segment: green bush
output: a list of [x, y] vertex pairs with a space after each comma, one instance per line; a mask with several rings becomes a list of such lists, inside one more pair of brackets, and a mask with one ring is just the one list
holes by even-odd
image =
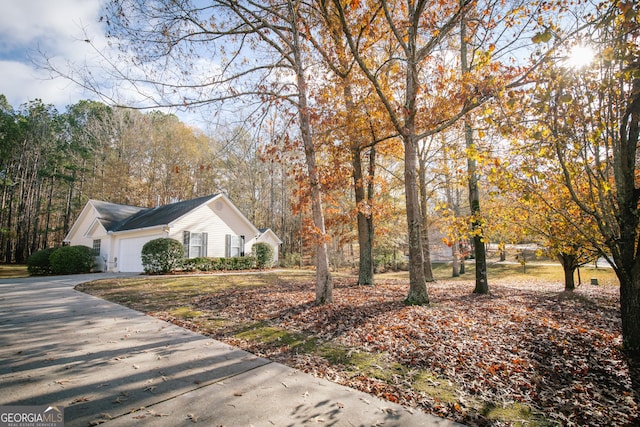
[[196, 257], [198, 258], [183, 259], [175, 268], [180, 268], [184, 271], [190, 272], [199, 271], [203, 272], [212, 271], [232, 271], [252, 269], [256, 267], [256, 258], [252, 256], [247, 256], [245, 257], [214, 258]]
[[213, 270], [224, 271], [229, 271], [242, 270], [253, 269], [255, 266], [255, 261], [256, 261], [254, 257], [246, 256], [248, 257], [239, 257], [221, 258], [217, 258], [212, 260], [213, 266]]
[[212, 265], [212, 270], [215, 271], [224, 270], [226, 258], [213, 258], [211, 259]]
[[95, 261], [95, 254], [93, 249], [86, 246], [77, 245], [75, 246], [64, 246], [57, 249], [50, 254], [49, 259], [52, 272], [56, 274], [71, 274], [86, 273], [90, 272], [94, 265]]
[[255, 256], [256, 264], [256, 268], [260, 269], [269, 268], [273, 266], [274, 262], [274, 250], [272, 246], [263, 242], [259, 242], [254, 244], [252, 248], [253, 256]]
[[32, 254], [27, 260], [27, 269], [30, 275], [47, 275], [52, 274], [52, 271], [50, 261], [50, 256], [57, 248], [47, 248], [38, 251]]
[[204, 257], [197, 257], [195, 258], [184, 259], [182, 267], [184, 271], [209, 271], [213, 270], [213, 263], [212, 259]]
[[256, 261], [255, 257], [249, 256], [244, 256], [246, 257], [241, 257], [231, 258], [233, 261], [233, 266], [235, 270], [244, 270], [251, 269], [255, 268], [256, 262]]
[[148, 242], [143, 246], [141, 255], [144, 272], [150, 274], [167, 273], [175, 270], [182, 265], [182, 261], [184, 256], [184, 248], [181, 242], [177, 240], [169, 238], [158, 238]]

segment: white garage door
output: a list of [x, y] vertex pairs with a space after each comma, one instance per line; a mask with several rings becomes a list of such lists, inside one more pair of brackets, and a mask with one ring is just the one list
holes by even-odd
[[143, 272], [143, 268], [142, 264], [141, 255], [142, 248], [146, 242], [163, 236], [161, 235], [154, 236], [148, 236], [142, 237], [121, 239], [119, 244], [118, 259], [118, 270], [121, 272]]

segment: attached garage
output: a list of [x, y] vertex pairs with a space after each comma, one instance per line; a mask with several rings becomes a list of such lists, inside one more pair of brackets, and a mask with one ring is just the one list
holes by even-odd
[[124, 272], [143, 272], [143, 267], [141, 258], [141, 254], [144, 244], [151, 240], [163, 237], [162, 233], [157, 235], [140, 237], [127, 238], [123, 238], [119, 240], [118, 256], [117, 261], [117, 271]]
[[166, 237], [176, 239], [184, 245], [187, 257], [205, 256], [209, 257], [240, 256], [251, 253], [252, 247], [258, 241], [267, 243], [273, 247], [276, 260], [281, 240], [269, 229], [259, 230], [237, 209], [225, 195], [217, 194], [150, 208], [124, 205], [95, 200], [89, 200], [63, 241], [70, 245], [83, 245], [100, 250], [100, 256], [104, 262], [108, 271], [135, 273], [143, 273], [141, 254], [144, 244], [154, 239]]

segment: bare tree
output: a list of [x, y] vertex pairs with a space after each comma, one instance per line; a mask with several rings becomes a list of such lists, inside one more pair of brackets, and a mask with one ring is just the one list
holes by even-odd
[[[121, 83], [120, 88], [135, 92], [144, 102], [137, 107], [149, 108], [158, 107], [193, 108], [215, 104], [230, 117], [235, 107], [262, 113], [269, 107], [283, 108], [285, 103], [296, 109], [299, 120], [299, 136], [303, 143], [310, 187], [316, 254], [316, 299], [318, 303], [332, 302], [332, 281], [329, 270], [321, 190], [316, 161], [316, 155], [310, 118], [311, 110], [308, 100], [309, 85], [307, 79], [310, 63], [306, 52], [307, 44], [299, 27], [305, 4], [298, 0], [252, 1], [218, 0], [203, 4], [189, 0], [158, 0], [154, 1], [114, 0], [107, 4], [103, 18], [107, 25], [109, 41], [119, 47], [120, 57], [116, 58], [96, 49], [102, 56], [110, 73], [109, 78]], [[88, 70], [65, 74], [49, 63], [50, 68], [116, 103], [122, 103], [122, 99], [110, 94]]]

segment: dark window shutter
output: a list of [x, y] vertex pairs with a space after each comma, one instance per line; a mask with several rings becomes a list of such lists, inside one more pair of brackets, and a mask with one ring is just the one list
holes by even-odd
[[189, 254], [190, 236], [190, 232], [188, 231], [184, 231], [183, 234], [183, 243], [185, 251], [185, 257], [188, 258], [189, 258]]
[[242, 235], [240, 237], [240, 256], [244, 257], [245, 255], [245, 237], [246, 236]]
[[225, 251], [225, 257], [229, 258], [231, 255], [231, 235], [228, 234], [224, 237], [226, 238]]
[[202, 247], [201, 256], [203, 257], [207, 257], [208, 253], [208, 233], [204, 232], [203, 234], [202, 232]]

